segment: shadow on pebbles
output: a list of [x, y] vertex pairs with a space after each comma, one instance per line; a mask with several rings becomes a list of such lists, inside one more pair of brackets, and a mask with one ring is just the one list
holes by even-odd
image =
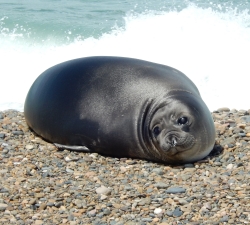
[[90, 154], [65, 150], [60, 151], [53, 145], [44, 141], [29, 130], [24, 120], [23, 113], [11, 110], [0, 112], [0, 224], [94, 224], [98, 225], [111, 224], [123, 225], [147, 224], [176, 225], [227, 224], [250, 224], [250, 118], [249, 111], [243, 110], [238, 111], [222, 108], [212, 113], [215, 123], [217, 137], [215, 147], [211, 155], [201, 161], [191, 164], [172, 166], [137, 159], [105, 157], [97, 154]]

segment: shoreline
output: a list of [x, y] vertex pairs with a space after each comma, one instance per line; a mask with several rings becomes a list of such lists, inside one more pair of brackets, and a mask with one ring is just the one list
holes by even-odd
[[94, 153], [87, 153], [64, 150], [60, 151], [52, 144], [43, 140], [30, 131], [26, 124], [22, 112], [11, 110], [0, 111], [0, 224], [113, 224], [124, 224], [128, 225], [143, 224], [188, 224], [192, 225], [205, 224], [248, 224], [250, 220], [249, 186], [250, 180], [250, 110], [230, 110], [226, 108], [222, 108], [212, 113], [215, 122], [216, 132], [216, 144], [221, 146], [225, 149], [220, 155], [207, 157], [199, 162], [177, 166], [172, 166], [138, 159], [105, 157]]

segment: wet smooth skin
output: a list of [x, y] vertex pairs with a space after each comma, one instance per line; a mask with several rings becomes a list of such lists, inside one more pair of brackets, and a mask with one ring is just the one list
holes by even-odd
[[41, 74], [32, 85], [26, 97], [24, 112], [27, 123], [38, 135], [51, 142], [62, 145], [67, 148], [78, 150], [83, 146], [87, 147], [88, 151], [116, 157], [125, 157], [140, 158], [174, 164], [192, 162], [204, 158], [212, 150], [215, 140], [215, 133], [214, 124], [210, 112], [201, 98], [198, 90], [191, 80], [178, 70], [167, 66], [131, 58], [115, 57], [88, 57], [69, 61], [53, 66]]

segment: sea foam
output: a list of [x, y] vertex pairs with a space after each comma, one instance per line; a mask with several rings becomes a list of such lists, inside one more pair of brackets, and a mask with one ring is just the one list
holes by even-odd
[[191, 5], [180, 11], [173, 10], [168, 12], [160, 11], [148, 11], [142, 14], [129, 13], [124, 17], [125, 27], [114, 26], [111, 32], [105, 33], [98, 38], [78, 36], [74, 37], [74, 41], [63, 44], [59, 44], [56, 37], [52, 36], [46, 40], [35, 41], [29, 37], [29, 30], [23, 29], [17, 25], [17, 29], [11, 31], [4, 27], [4, 17], [0, 22], [0, 77], [1, 81], [0, 96], [0, 111], [11, 108], [23, 111], [23, 106], [27, 92], [34, 81], [45, 69], [64, 61], [81, 57], [98, 55], [121, 56], [138, 58], [171, 66], [185, 73], [197, 86], [203, 98], [211, 111], [223, 106], [240, 109], [250, 109], [250, 103], [248, 99], [250, 76], [249, 56], [250, 48], [250, 16], [248, 11], [241, 11], [230, 9], [223, 12], [214, 10], [210, 8], [203, 9], [194, 5]]

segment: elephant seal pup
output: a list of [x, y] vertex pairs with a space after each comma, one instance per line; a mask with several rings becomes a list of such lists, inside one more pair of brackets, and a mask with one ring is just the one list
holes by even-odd
[[140, 158], [149, 160], [174, 164], [193, 162], [201, 159], [208, 155], [213, 148], [215, 140], [215, 128], [210, 112], [201, 98], [198, 90], [192, 81], [179, 71], [167, 66], [131, 58], [115, 57], [86, 57], [72, 60], [53, 66], [41, 74], [32, 85], [26, 97], [24, 112], [27, 123], [38, 135], [60, 147], [76, 150], [83, 150], [116, 157], [125, 157]]

